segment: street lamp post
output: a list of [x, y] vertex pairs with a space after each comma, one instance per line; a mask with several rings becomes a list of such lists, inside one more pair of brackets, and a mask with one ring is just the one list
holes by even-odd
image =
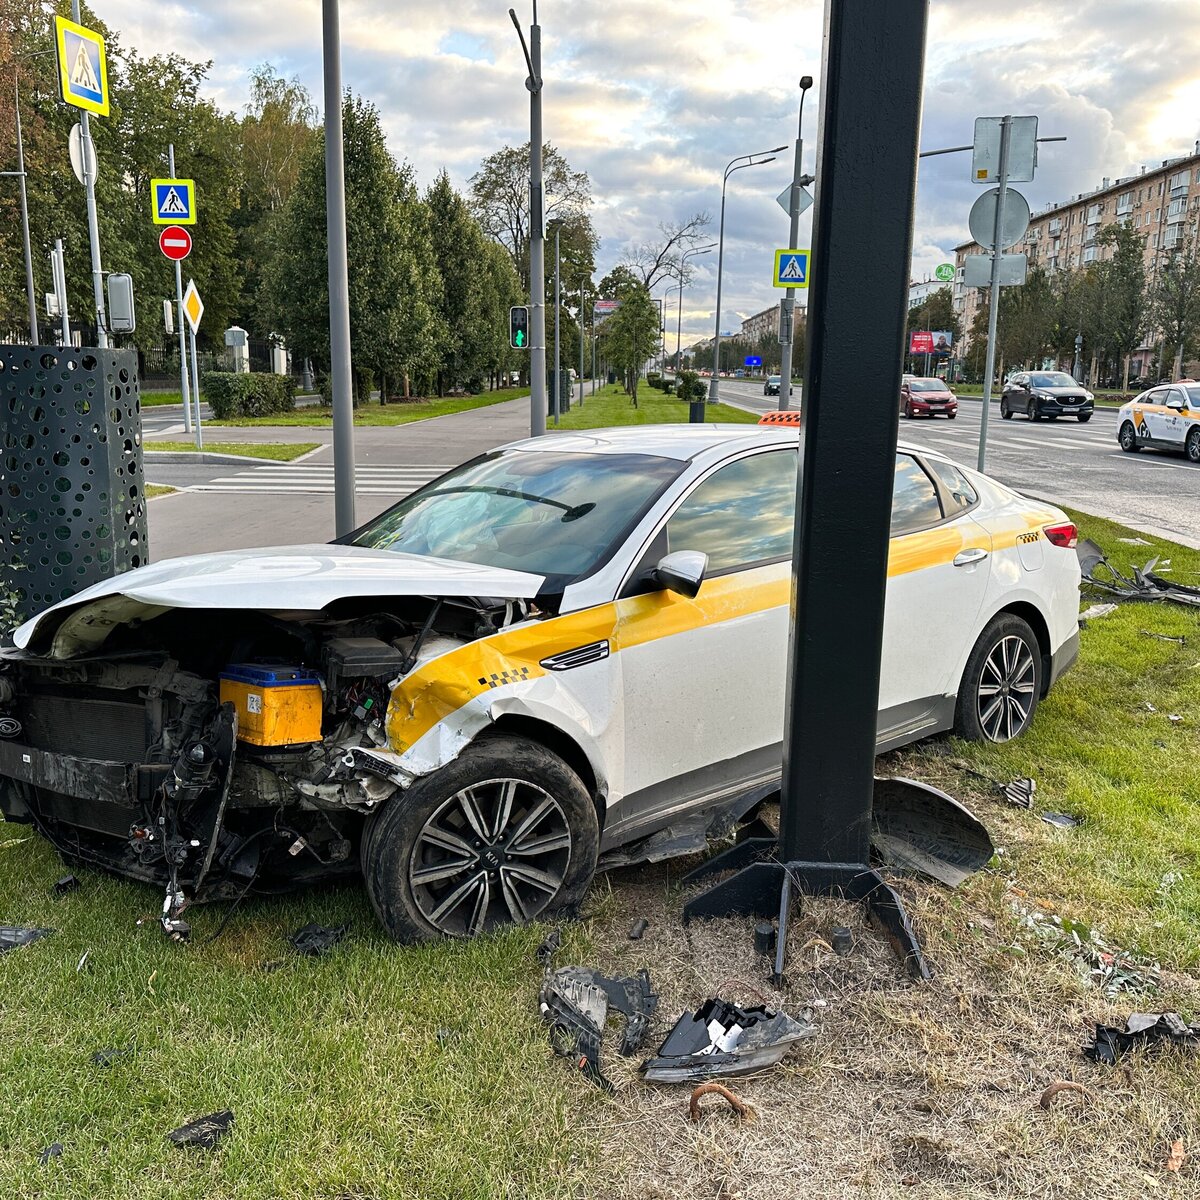
[[561, 221], [555, 221], [555, 255], [554, 300], [555, 305], [554, 320], [554, 365], [553, 388], [553, 424], [558, 427], [561, 408], [560, 334], [561, 287], [560, 274], [561, 263], [560, 252], [560, 243]]
[[19, 94], [19, 79], [14, 70], [14, 97], [15, 127], [18, 157], [17, 170], [13, 172], [0, 172], [0, 176], [18, 176], [19, 188], [27, 298], [31, 341], [31, 345], [38, 345], [40, 339], [33, 276], [25, 168]]
[[584, 308], [584, 299], [588, 280], [583, 280], [580, 285], [579, 320], [580, 361], [579, 376], [579, 396], [578, 403], [581, 409], [584, 402], [585, 343]]
[[[723, 247], [725, 219], [726, 185], [731, 174], [738, 170], [771, 162], [776, 154], [787, 148], [781, 146], [768, 151], [739, 156], [729, 162], [723, 174], [721, 209], [718, 245], [718, 261], [713, 368], [708, 391], [708, 402], [714, 404], [719, 401], [719, 363], [721, 332], [721, 303], [723, 260]], [[691, 403], [689, 417], [690, 423], [702, 423], [705, 419], [705, 400], [701, 399]]]
[[537, 16], [537, 0], [532, 0], [533, 17], [528, 46], [514, 9], [510, 8], [509, 15], [518, 32], [528, 71], [526, 86], [530, 94], [530, 340], [531, 436], [544, 435], [546, 426], [546, 361], [543, 160], [542, 119], [541, 32]]
[[681, 369], [681, 337], [682, 297], [686, 271], [686, 263], [689, 258], [708, 253], [717, 246], [715, 242], [703, 247], [694, 248], [684, 252], [680, 259], [679, 278], [679, 299], [677, 321], [677, 340], [675, 356], [675, 368], [677, 375]]
[[1081, 333], [1077, 333], [1074, 342], [1075, 358], [1074, 356], [1073, 375], [1077, 383], [1082, 381], [1082, 363], [1081, 356], [1083, 340]]
[[[794, 322], [795, 288], [788, 287], [781, 305], [780, 337], [781, 365], [780, 373], [779, 410], [786, 411], [790, 406], [792, 371], [792, 353], [794, 342]], [[813, 78], [806, 75], [799, 80], [801, 92], [793, 176], [790, 188], [789, 210], [790, 224], [788, 248], [796, 248], [799, 234], [800, 202], [803, 148], [802, 127], [804, 102], [807, 91], [812, 86]]]

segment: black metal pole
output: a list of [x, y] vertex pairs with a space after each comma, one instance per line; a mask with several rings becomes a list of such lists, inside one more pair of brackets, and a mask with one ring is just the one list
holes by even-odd
[[[869, 866], [878, 696], [898, 419], [897, 404], [904, 349], [928, 0], [826, 0], [820, 134], [809, 293], [807, 362], [804, 381], [780, 821], [777, 862], [756, 862], [686, 905], [685, 917], [772, 912], [779, 903], [783, 878], [803, 891], [838, 892], [863, 900], [888, 930], [914, 976], [928, 973], [898, 899]], [[855, 336], [856, 354], [846, 354], [846, 336]], [[787, 902], [779, 908], [782, 944]], [[855, 437], [844, 436], [852, 412]], [[886, 81], [887, 100], [880, 100], [880, 81]]]

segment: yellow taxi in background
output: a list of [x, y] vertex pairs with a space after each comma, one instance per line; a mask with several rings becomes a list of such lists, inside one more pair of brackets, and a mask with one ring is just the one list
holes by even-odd
[[1200, 381], [1182, 380], [1175, 383], [1157, 386], [1142, 393], [1118, 411], [1117, 437], [1122, 450], [1133, 453], [1148, 448], [1182, 452], [1190, 462], [1200, 464]]

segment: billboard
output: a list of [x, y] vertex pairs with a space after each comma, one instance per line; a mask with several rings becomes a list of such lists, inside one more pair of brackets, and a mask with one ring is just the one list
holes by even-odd
[[946, 355], [951, 353], [953, 345], [953, 336], [951, 331], [911, 331], [909, 354], [937, 354]]
[[621, 305], [621, 301], [617, 299], [606, 300], [597, 298], [593, 305], [593, 323], [597, 325], [617, 311]]
[[953, 336], [951, 331], [933, 331], [931, 335], [933, 343], [933, 353], [938, 354], [948, 354], [952, 351], [953, 345]]

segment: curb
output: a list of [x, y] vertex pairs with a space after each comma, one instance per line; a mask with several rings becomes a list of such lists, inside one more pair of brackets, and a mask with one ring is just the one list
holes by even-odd
[[255, 456], [226, 454], [203, 451], [198, 452], [156, 451], [146, 448], [143, 455], [147, 462], [163, 465], [208, 464], [237, 464], [242, 463], [261, 464], [266, 463], [275, 464], [285, 460], [262, 458]]

